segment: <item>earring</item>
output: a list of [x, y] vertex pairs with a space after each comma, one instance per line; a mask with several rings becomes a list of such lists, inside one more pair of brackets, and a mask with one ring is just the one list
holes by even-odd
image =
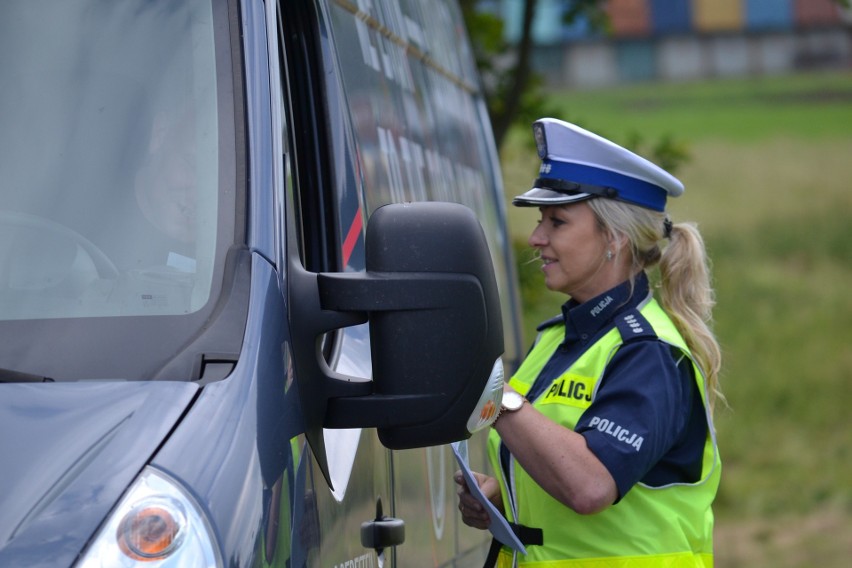
[[608, 250], [606, 254], [606, 259], [607, 261], [611, 261], [613, 257], [613, 253], [612, 250]]

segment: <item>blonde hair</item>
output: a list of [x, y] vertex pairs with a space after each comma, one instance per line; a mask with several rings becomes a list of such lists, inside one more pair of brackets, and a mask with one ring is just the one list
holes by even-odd
[[660, 243], [666, 236], [667, 214], [611, 199], [595, 198], [587, 201], [603, 230], [613, 237], [622, 235], [628, 239], [632, 263], [631, 278], [641, 271], [659, 267], [660, 304], [681, 334], [705, 376], [708, 400], [712, 409], [717, 398], [722, 400], [718, 379], [721, 366], [721, 350], [711, 328], [712, 310], [715, 304], [715, 296], [711, 283], [709, 261], [703, 239], [694, 223], [680, 223], [671, 225], [668, 247], [662, 248]]

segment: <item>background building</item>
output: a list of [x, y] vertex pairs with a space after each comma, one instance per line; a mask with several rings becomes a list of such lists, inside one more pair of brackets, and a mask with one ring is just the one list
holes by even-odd
[[[607, 0], [606, 9], [612, 26], [608, 33], [593, 30], [586, 20], [566, 25], [561, 18], [568, 0], [538, 0], [533, 32], [536, 47], [533, 59], [535, 69], [543, 72], [552, 86], [597, 87], [632, 81], [657, 80], [687, 80], [717, 77], [776, 74], [805, 69], [852, 67], [852, 13], [829, 0]], [[523, 0], [499, 0], [498, 5], [504, 20], [507, 39], [514, 42], [520, 35]]]

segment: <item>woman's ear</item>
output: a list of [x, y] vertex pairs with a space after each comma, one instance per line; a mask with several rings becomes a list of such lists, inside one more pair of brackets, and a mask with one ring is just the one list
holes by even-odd
[[627, 236], [622, 233], [611, 230], [606, 233], [607, 244], [610, 248], [614, 250], [620, 250], [626, 246], [628, 242]]

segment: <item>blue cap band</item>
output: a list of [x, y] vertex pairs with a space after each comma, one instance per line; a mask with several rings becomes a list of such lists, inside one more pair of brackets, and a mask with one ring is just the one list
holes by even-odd
[[613, 171], [590, 166], [544, 159], [539, 173], [543, 177], [560, 179], [570, 182], [616, 188], [618, 195], [616, 199], [634, 204], [657, 211], [664, 211], [667, 197], [667, 191], [658, 185]]

